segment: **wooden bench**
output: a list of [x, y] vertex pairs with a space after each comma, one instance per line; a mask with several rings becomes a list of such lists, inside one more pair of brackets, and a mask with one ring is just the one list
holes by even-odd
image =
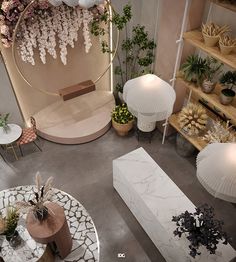
[[232, 260], [236, 255], [235, 250], [229, 245], [219, 244], [215, 255], [211, 255], [204, 246], [200, 248], [201, 255], [193, 259], [189, 254], [189, 241], [183, 234], [181, 238], [174, 236], [173, 232], [177, 225], [172, 221], [172, 217], [180, 214], [187, 210], [191, 212], [195, 211], [195, 206], [159, 166], [146, 152], [143, 148], [139, 148], [117, 159], [113, 160], [113, 185], [126, 204], [163, 256], [167, 262], [185, 262], [189, 261], [214, 262], [227, 262]]
[[76, 97], [90, 92], [95, 91], [95, 85], [92, 80], [89, 80], [85, 81], [75, 85], [61, 89], [59, 91], [60, 96], [62, 97], [64, 101], [71, 99]]

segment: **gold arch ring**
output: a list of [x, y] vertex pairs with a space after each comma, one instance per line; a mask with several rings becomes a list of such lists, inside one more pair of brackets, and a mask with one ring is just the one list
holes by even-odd
[[[20, 68], [17, 61], [15, 51], [16, 42], [16, 38], [20, 25], [21, 22], [24, 18], [25, 13], [31, 8], [34, 3], [38, 1], [39, 0], [32, 0], [26, 7], [22, 13], [21, 13], [14, 30], [13, 36], [12, 49], [12, 53], [13, 61], [18, 72], [22, 78], [29, 86], [38, 90], [39, 91], [48, 95], [55, 96], [60, 96], [58, 93], [50, 92], [47, 91], [37, 87], [31, 85], [30, 81], [25, 77]], [[103, 73], [94, 81], [95, 84], [101, 79], [110, 68], [113, 62], [117, 52], [119, 44], [120, 34], [120, 32], [117, 28], [117, 37], [114, 51], [112, 56], [108, 65], [105, 69]], [[111, 16], [113, 12], [113, 9], [109, 0], [106, 3], [108, 7], [109, 12], [109, 16]]]

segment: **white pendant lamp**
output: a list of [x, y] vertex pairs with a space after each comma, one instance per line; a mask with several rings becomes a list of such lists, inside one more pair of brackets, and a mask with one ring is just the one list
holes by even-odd
[[204, 187], [207, 191], [215, 197], [234, 203], [236, 203], [236, 143], [214, 143], [208, 145], [198, 154], [197, 159], [197, 176], [200, 182]]
[[148, 132], [152, 131], [155, 127], [156, 121], [160, 121], [168, 119], [172, 113], [175, 100], [176, 96], [174, 89], [166, 82], [160, 78], [153, 74], [147, 74], [130, 80], [124, 85], [123, 94], [124, 101], [126, 102], [129, 110], [133, 115], [137, 117], [138, 123], [138, 127], [141, 131]]

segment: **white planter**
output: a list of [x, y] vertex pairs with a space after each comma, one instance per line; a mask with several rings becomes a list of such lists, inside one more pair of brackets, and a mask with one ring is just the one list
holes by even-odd
[[149, 132], [153, 131], [156, 127], [156, 122], [149, 122], [141, 120], [138, 117], [137, 122], [137, 126], [140, 131], [145, 132]]

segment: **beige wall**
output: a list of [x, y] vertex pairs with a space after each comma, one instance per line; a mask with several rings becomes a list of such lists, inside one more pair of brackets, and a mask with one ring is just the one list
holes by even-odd
[[[33, 87], [28, 86], [26, 82], [21, 78], [14, 65], [10, 49], [3, 49], [2, 52], [5, 59], [7, 68], [18, 100], [25, 119], [59, 99], [62, 99], [59, 97], [46, 95], [35, 88], [39, 88], [51, 92], [58, 93], [59, 89], [90, 79], [95, 81], [108, 65], [109, 63], [109, 54], [103, 54], [100, 50], [100, 45], [97, 38], [92, 41], [93, 45], [90, 52], [87, 54], [85, 53], [82, 35], [81, 34], [79, 40], [76, 44], [74, 49], [68, 47], [67, 63], [66, 67], [62, 64], [59, 58], [55, 60], [49, 56], [47, 56], [47, 62], [45, 65], [40, 62], [38, 57], [37, 57], [35, 66], [22, 62], [20, 58], [18, 59], [18, 63], [23, 73], [32, 85]], [[100, 80], [96, 86], [97, 89], [101, 89], [110, 90], [110, 85], [109, 70], [104, 77]]]
[[9, 120], [10, 123], [22, 124], [23, 120], [17, 103], [11, 84], [10, 80], [7, 73], [4, 62], [0, 54], [0, 113], [4, 114], [6, 113], [10, 113]]

